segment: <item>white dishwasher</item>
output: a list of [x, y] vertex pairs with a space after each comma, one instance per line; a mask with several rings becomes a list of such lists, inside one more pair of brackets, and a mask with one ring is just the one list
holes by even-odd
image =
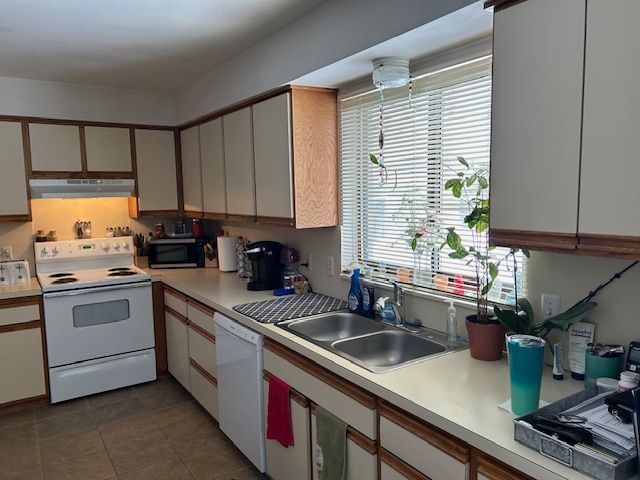
[[214, 318], [215, 325], [217, 372], [219, 409], [219, 424], [221, 429], [256, 467], [263, 473], [266, 469], [264, 406], [262, 379], [263, 371], [263, 336], [216, 312]]

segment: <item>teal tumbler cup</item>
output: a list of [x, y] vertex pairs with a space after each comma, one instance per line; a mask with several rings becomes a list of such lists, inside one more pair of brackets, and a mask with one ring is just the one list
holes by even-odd
[[539, 403], [545, 346], [546, 342], [541, 338], [528, 335], [511, 335], [508, 340], [507, 345], [510, 376], [511, 402], [513, 414], [524, 415], [538, 409]]

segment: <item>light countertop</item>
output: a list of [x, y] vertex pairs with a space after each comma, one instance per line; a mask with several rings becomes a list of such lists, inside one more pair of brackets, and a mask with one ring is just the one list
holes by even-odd
[[15, 298], [38, 295], [42, 295], [42, 291], [36, 277], [31, 277], [27, 283], [11, 285], [6, 285], [0, 286], [0, 299], [8, 299]]
[[[507, 359], [495, 362], [485, 362], [472, 359], [467, 350], [461, 351], [430, 359], [393, 371], [381, 374], [372, 373], [328, 351], [273, 325], [258, 323], [232, 310], [235, 305], [273, 298], [269, 292], [250, 292], [235, 273], [223, 273], [216, 269], [176, 269], [172, 270], [149, 270], [154, 280], [161, 281], [170, 286], [305, 356], [336, 374], [453, 435], [496, 458], [535, 478], [554, 480], [564, 479], [585, 480], [589, 478], [515, 442], [512, 415], [497, 407], [510, 397]], [[552, 379], [551, 370], [544, 372], [541, 397], [544, 401], [553, 402], [583, 389], [583, 383], [572, 380], [556, 381]]]

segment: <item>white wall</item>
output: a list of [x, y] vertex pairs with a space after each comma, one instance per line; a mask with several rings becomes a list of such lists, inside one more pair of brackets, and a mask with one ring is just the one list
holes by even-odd
[[163, 125], [175, 125], [175, 98], [173, 94], [68, 83], [4, 77], [0, 77], [0, 115], [36, 116], [63, 119]]
[[254, 46], [237, 55], [178, 91], [176, 106], [178, 124], [273, 88], [293, 81], [297, 78], [415, 28], [472, 3], [475, 0], [405, 0], [393, 3], [386, 0], [329, 0]]

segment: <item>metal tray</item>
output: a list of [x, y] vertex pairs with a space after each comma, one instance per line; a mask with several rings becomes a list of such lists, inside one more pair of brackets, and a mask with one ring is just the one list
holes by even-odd
[[533, 429], [530, 425], [522, 422], [529, 422], [534, 414], [542, 412], [549, 413], [560, 413], [603, 392], [594, 387], [577, 393], [542, 408], [532, 413], [514, 419], [514, 438], [517, 442], [535, 450], [541, 454], [575, 470], [599, 480], [623, 480], [631, 478], [638, 471], [638, 462], [637, 453], [615, 464], [606, 461], [593, 454], [575, 449], [570, 445], [553, 437]]

